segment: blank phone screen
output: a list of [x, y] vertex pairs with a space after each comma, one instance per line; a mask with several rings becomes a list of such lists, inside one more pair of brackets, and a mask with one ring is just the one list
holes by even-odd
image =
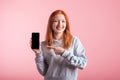
[[38, 32], [34, 33], [36, 32], [32, 33], [32, 49], [39, 49], [39, 33]]

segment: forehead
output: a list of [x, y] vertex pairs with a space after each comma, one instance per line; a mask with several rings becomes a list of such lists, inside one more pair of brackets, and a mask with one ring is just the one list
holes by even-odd
[[54, 17], [54, 19], [65, 19], [65, 16], [62, 14], [56, 14]]

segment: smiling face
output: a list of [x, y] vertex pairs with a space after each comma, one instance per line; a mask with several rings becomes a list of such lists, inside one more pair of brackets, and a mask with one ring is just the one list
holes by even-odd
[[53, 42], [53, 39], [62, 39], [62, 47], [66, 49], [68, 49], [71, 45], [73, 36], [72, 38], [72, 36], [70, 32], [70, 27], [69, 20], [67, 15], [64, 11], [60, 10], [57, 10], [53, 12], [50, 16], [48, 20], [47, 28], [46, 37], [46, 45], [52, 46]]
[[55, 34], [60, 34], [58, 33], [62, 34], [66, 28], [66, 20], [63, 14], [59, 14], [55, 15], [55, 16], [53, 20], [52, 28]]

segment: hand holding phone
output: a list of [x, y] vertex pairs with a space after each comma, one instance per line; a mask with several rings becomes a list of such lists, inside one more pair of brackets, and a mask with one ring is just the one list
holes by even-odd
[[33, 32], [32, 35], [32, 49], [39, 49], [39, 33], [37, 32]]
[[41, 50], [39, 49], [40, 47], [39, 48], [40, 41], [39, 43], [40, 39], [39, 40], [40, 36], [40, 33], [36, 32], [33, 32], [32, 35], [32, 37], [30, 41], [30, 45], [32, 49], [35, 53], [41, 53]]
[[41, 49], [40, 51], [39, 47], [40, 49], [39, 45], [40, 41], [39, 43], [40, 39], [38, 38], [40, 38], [40, 34], [38, 32], [34, 32], [33, 31], [32, 36], [30, 44], [32, 49], [35, 53], [41, 53]]

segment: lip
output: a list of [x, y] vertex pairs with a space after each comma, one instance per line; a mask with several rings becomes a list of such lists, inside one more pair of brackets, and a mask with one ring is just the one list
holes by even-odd
[[57, 30], [62, 30], [64, 28], [60, 27], [57, 27]]

